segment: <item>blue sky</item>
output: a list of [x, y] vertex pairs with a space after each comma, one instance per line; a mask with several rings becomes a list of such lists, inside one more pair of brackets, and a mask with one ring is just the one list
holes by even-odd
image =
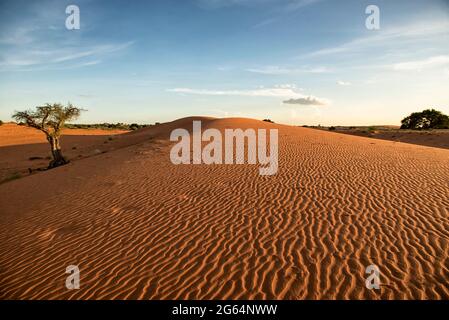
[[[270, 118], [277, 122], [291, 124], [351, 125], [396, 124], [411, 112], [431, 106], [449, 114], [449, 0], [369, 0], [241, 0], [127, 1], [121, 0], [99, 1], [10, 1], [0, 0], [0, 119], [8, 121], [14, 110], [26, 109], [49, 102], [71, 102], [88, 110], [77, 122], [130, 122], [149, 123], [167, 121], [190, 115], [205, 115], [219, 117], [235, 116], [261, 119]], [[365, 26], [365, 7], [375, 3], [380, 9], [380, 30], [368, 30]], [[70, 3], [80, 7], [81, 30], [67, 30], [65, 9]]]

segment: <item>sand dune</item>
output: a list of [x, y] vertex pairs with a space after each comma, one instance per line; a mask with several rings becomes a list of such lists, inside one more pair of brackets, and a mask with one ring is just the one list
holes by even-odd
[[[449, 299], [449, 150], [439, 149], [262, 122], [248, 119], [197, 118], [188, 118], [122, 135], [107, 152], [79, 160], [68, 165], [0, 185], [0, 298], [31, 299], [367, 299]], [[276, 176], [259, 176], [257, 165], [172, 165], [169, 156], [171, 142], [167, 139], [171, 130], [179, 127], [190, 128], [193, 119], [203, 119], [203, 128], [279, 128], [279, 170]], [[81, 289], [69, 291], [65, 287], [65, 267], [72, 264], [79, 265], [81, 272]], [[379, 265], [381, 273], [381, 290], [365, 289], [365, 267], [371, 264]]]

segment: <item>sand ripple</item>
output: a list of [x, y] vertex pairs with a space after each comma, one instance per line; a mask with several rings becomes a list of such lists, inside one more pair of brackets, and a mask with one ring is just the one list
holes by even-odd
[[[239, 119], [208, 120], [213, 127], [279, 127], [279, 170], [276, 176], [259, 176], [257, 165], [174, 166], [169, 159], [170, 143], [164, 139], [170, 128], [189, 124], [185, 121], [141, 132], [137, 144], [76, 162], [70, 165], [0, 185], [0, 298], [35, 299], [406, 299], [449, 299], [449, 150], [424, 147]], [[364, 269], [371, 264], [377, 264], [381, 271], [382, 290], [366, 290]], [[65, 287], [65, 267], [71, 264], [79, 265], [81, 272], [81, 290], [68, 291]], [[142, 142], [144, 135], [159, 138]]]

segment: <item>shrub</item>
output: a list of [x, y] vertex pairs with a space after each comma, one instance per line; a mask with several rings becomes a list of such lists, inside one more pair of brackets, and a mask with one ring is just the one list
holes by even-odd
[[145, 124], [144, 125], [140, 125], [135, 123], [131, 124], [121, 123], [112, 124], [114, 123], [102, 123], [100, 124], [67, 124], [66, 127], [71, 129], [75, 128], [76, 129], [91, 129], [112, 130], [136, 130], [145, 127], [149, 126]]
[[7, 182], [15, 180], [21, 178], [21, 174], [17, 172], [15, 173], [14, 173], [10, 175], [1, 182]]
[[3, 121], [1, 119], [0, 122], [0, 126], [3, 125]]
[[335, 131], [336, 129], [336, 127], [334, 126], [332, 126], [327, 129], [330, 131]]
[[275, 123], [270, 119], [263, 119], [264, 122]]
[[401, 122], [401, 129], [410, 129], [414, 130], [431, 129], [449, 129], [449, 117], [441, 112], [434, 109], [427, 109], [421, 112], [415, 112], [405, 118]]

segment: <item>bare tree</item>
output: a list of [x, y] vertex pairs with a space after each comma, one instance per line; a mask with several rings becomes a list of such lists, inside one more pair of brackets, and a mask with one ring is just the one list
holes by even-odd
[[47, 139], [50, 145], [53, 158], [49, 165], [49, 168], [53, 168], [68, 163], [68, 160], [62, 155], [60, 141], [61, 131], [65, 124], [67, 122], [78, 118], [83, 109], [76, 107], [69, 103], [66, 107], [59, 103], [55, 103], [51, 105], [49, 104], [36, 107], [36, 110], [18, 111], [15, 112], [12, 117], [17, 121], [24, 122], [27, 126], [35, 128], [45, 133]]

